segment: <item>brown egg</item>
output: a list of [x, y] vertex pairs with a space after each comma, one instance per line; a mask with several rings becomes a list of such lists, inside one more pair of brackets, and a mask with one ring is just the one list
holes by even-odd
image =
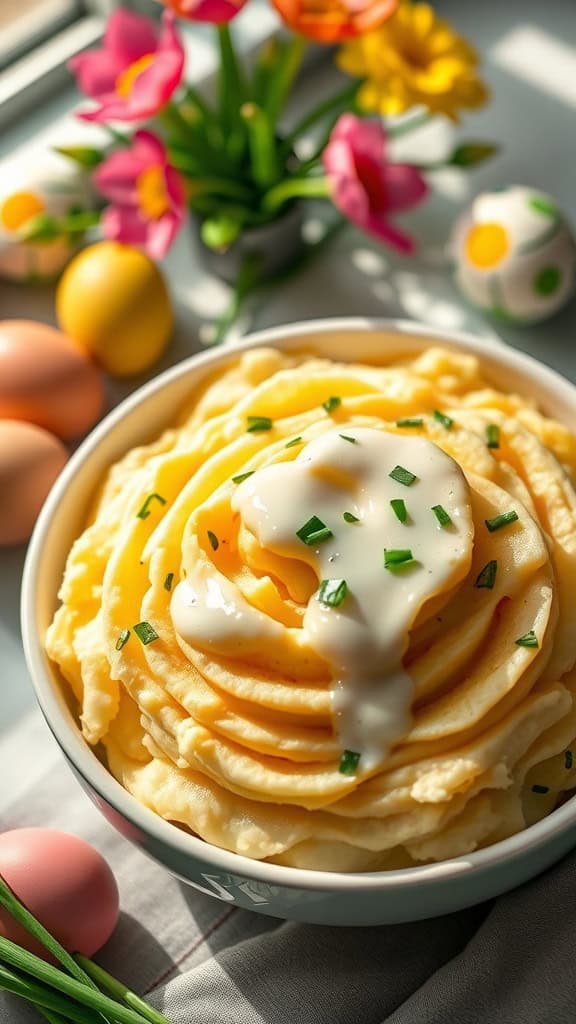
[[79, 436], [91, 428], [102, 413], [104, 398], [102, 376], [82, 350], [63, 333], [48, 325], [24, 320], [0, 320], [0, 417], [22, 420], [37, 424], [67, 440]]
[[38, 426], [20, 421], [7, 419], [0, 422], [0, 546], [14, 545], [26, 541], [30, 536], [42, 505], [53, 483], [68, 459], [68, 452], [59, 439]]

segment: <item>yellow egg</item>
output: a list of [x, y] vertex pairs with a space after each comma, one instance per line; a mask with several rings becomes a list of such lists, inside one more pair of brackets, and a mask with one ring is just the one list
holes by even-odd
[[59, 283], [56, 296], [57, 317], [62, 328], [68, 335], [91, 352], [108, 373], [121, 377], [137, 374], [151, 367], [165, 350], [174, 323], [169, 295], [162, 275], [153, 262], [140, 250], [111, 241], [103, 241], [88, 247], [71, 261]]
[[29, 538], [42, 505], [56, 478], [67, 461], [68, 453], [63, 444], [51, 433], [35, 425], [18, 420], [0, 419], [0, 491], [2, 498], [0, 505], [0, 546], [16, 545], [25, 541]]

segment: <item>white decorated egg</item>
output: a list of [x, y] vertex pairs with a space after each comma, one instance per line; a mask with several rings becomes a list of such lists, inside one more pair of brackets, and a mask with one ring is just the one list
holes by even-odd
[[65, 237], [43, 242], [23, 242], [20, 238], [21, 231], [31, 219], [40, 214], [46, 214], [60, 218], [76, 208], [89, 209], [94, 207], [94, 195], [86, 171], [56, 153], [40, 151], [26, 157], [22, 156], [3, 162], [0, 174], [0, 277], [19, 282], [33, 282], [51, 280], [58, 275], [78, 247], [78, 240]]
[[553, 315], [567, 302], [574, 290], [576, 278], [576, 247], [573, 235], [560, 209], [549, 195], [528, 186], [512, 186], [502, 190], [477, 196], [455, 225], [451, 242], [456, 280], [463, 293], [472, 303], [493, 316], [518, 324], [534, 323]]

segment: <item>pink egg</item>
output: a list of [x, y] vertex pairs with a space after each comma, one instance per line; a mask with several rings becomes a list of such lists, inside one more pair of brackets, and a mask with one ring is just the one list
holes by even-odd
[[[110, 937], [117, 923], [119, 905], [118, 890], [112, 871], [102, 856], [86, 842], [73, 835], [44, 828], [28, 828], [0, 833], [0, 873], [19, 899], [68, 951], [92, 957]], [[0, 934], [46, 959], [51, 959], [42, 946], [23, 929], [6, 910], [0, 907]]]
[[0, 320], [0, 416], [28, 421], [49, 430], [65, 440], [77, 437], [93, 426], [103, 411], [104, 395], [102, 376], [83, 350], [62, 332], [45, 324], [23, 320]]

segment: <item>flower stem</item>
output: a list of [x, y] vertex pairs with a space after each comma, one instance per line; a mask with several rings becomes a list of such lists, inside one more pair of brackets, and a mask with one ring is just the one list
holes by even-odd
[[193, 177], [188, 184], [187, 192], [189, 200], [201, 195], [214, 194], [245, 201], [249, 203], [253, 200], [253, 193], [251, 189], [240, 183], [229, 179], [214, 177]]
[[284, 203], [294, 198], [330, 198], [330, 187], [328, 178], [323, 176], [310, 178], [291, 178], [281, 182], [264, 195], [262, 202], [262, 208], [268, 212], [273, 212], [280, 208]]
[[335, 95], [328, 98], [303, 117], [285, 139], [285, 146], [288, 151], [292, 149], [295, 141], [312, 127], [318, 121], [326, 117], [335, 111], [346, 108], [350, 102], [355, 98], [359, 88], [359, 83], [354, 83]]
[[241, 107], [240, 113], [247, 127], [249, 145], [252, 176], [257, 185], [265, 188], [270, 186], [278, 176], [277, 156], [273, 128], [268, 114], [261, 108], [254, 103], [248, 102]]
[[219, 80], [219, 97], [220, 121], [224, 137], [227, 143], [227, 150], [231, 158], [237, 160], [241, 157], [245, 145], [244, 124], [239, 111], [246, 97], [246, 90], [235, 51], [232, 37], [228, 23], [217, 24], [220, 57]]
[[402, 119], [399, 124], [395, 125], [386, 124], [385, 129], [387, 136], [391, 139], [397, 139], [426, 124], [430, 119], [430, 114], [426, 108], [412, 115]]
[[268, 94], [265, 106], [266, 112], [272, 125], [275, 126], [282, 112], [292, 85], [301, 65], [307, 43], [303, 36], [295, 35], [292, 39], [286, 44], [268, 86]]
[[152, 1007], [126, 986], [112, 976], [101, 967], [88, 958], [77, 953], [76, 959], [87, 974], [103, 989], [107, 991], [114, 997], [125, 1002], [129, 1006], [138, 1012], [144, 1018], [152, 1024], [170, 1024], [166, 1017]]

